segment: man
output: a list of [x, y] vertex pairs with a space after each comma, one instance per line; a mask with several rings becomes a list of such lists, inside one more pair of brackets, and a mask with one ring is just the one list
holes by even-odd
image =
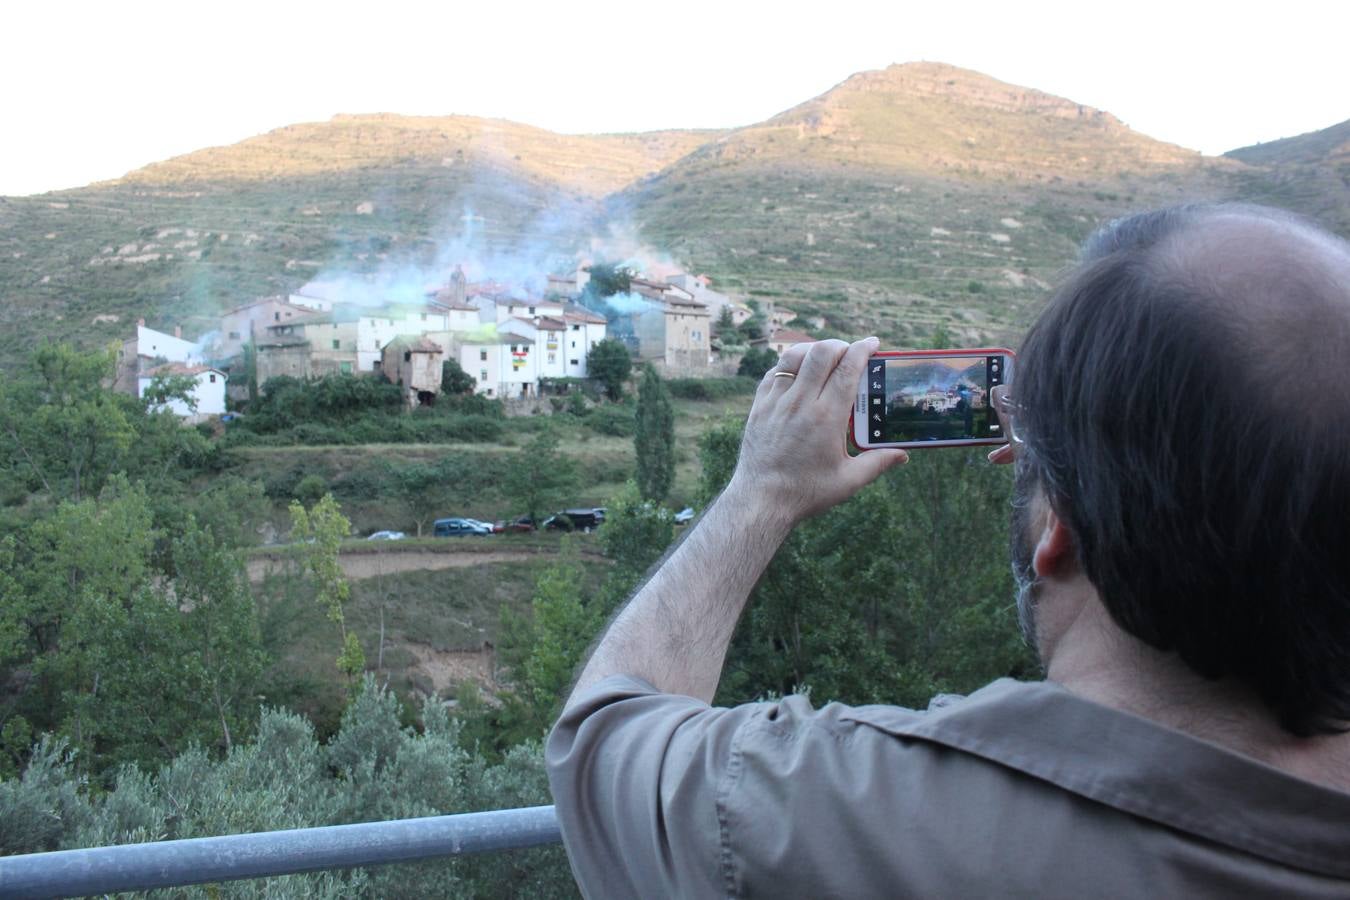
[[1003, 411], [1013, 442], [989, 455], [994, 463], [1017, 463], [1011, 551], [1023, 627], [1045, 666], [1046, 682], [997, 681], [968, 697], [920, 712], [888, 707], [811, 706], [801, 697], [722, 710], [709, 707], [729, 640], [749, 592], [792, 525], [841, 501], [907, 456], [878, 450], [849, 459], [839, 444], [862, 365], [876, 341], [791, 348], [758, 388], [736, 472], [722, 496], [613, 621], [591, 656], [546, 747], [551, 784], [577, 883], [591, 896], [1326, 896], [1350, 895], [1350, 622], [1350, 255], [1347, 244], [1288, 214], [1257, 207], [1201, 205], [1139, 215], [1098, 233], [1027, 336]]

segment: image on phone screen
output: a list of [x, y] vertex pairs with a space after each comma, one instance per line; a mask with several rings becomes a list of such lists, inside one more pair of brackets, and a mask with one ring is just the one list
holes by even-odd
[[872, 358], [869, 363], [867, 411], [869, 422], [867, 431], [872, 443], [887, 443], [995, 439], [1001, 436], [999, 422], [990, 405], [990, 389], [1002, 381], [1006, 356], [980, 356]]

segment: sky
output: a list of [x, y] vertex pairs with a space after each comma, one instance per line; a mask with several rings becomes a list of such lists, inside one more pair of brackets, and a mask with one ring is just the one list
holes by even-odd
[[0, 15], [6, 46], [0, 57], [0, 196], [76, 187], [203, 147], [227, 144], [295, 122], [325, 120], [338, 113], [462, 114], [509, 119], [566, 133], [747, 126], [824, 92], [856, 72], [919, 59], [951, 63], [1107, 110], [1139, 132], [1209, 154], [1327, 127], [1350, 117], [1343, 50], [1350, 5], [1344, 2], [1218, 3], [1186, 0], [1097, 3], [935, 0], [830, 1], [690, 0], [674, 3], [453, 0], [446, 2], [314, 3], [280, 0], [200, 4], [148, 2], [11, 3]]

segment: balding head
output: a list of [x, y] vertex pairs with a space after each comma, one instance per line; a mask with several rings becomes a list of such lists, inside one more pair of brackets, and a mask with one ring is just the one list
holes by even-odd
[[1261, 207], [1221, 205], [1181, 207], [1136, 216], [1104, 228], [1085, 243], [1082, 262], [1053, 298], [1025, 341], [1014, 387], [1029, 448], [1023, 463], [1077, 539], [1079, 561], [1118, 625], [1156, 648], [1175, 651], [1195, 670], [1209, 677], [1234, 676], [1258, 691], [1290, 731], [1301, 734], [1343, 728], [1350, 718], [1350, 568], [1350, 308], [1350, 251], [1345, 242], [1288, 213]]

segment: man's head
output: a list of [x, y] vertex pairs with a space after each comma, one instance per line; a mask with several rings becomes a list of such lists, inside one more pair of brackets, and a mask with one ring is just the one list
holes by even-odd
[[[1119, 627], [1153, 647], [1175, 653], [1202, 676], [1236, 678], [1258, 693], [1291, 733], [1308, 734], [1350, 728], [1350, 304], [1350, 245], [1289, 214], [1259, 206], [1185, 206], [1136, 216], [1107, 226], [1086, 242], [1081, 263], [1051, 300], [1023, 343], [1016, 378], [1017, 426], [1027, 443], [1019, 463], [1013, 562], [1021, 580], [1033, 572], [1028, 524], [1033, 504], [1044, 503], [1073, 536], [1073, 559]], [[1032, 612], [1033, 592], [1023, 591], [1024, 611]]]

